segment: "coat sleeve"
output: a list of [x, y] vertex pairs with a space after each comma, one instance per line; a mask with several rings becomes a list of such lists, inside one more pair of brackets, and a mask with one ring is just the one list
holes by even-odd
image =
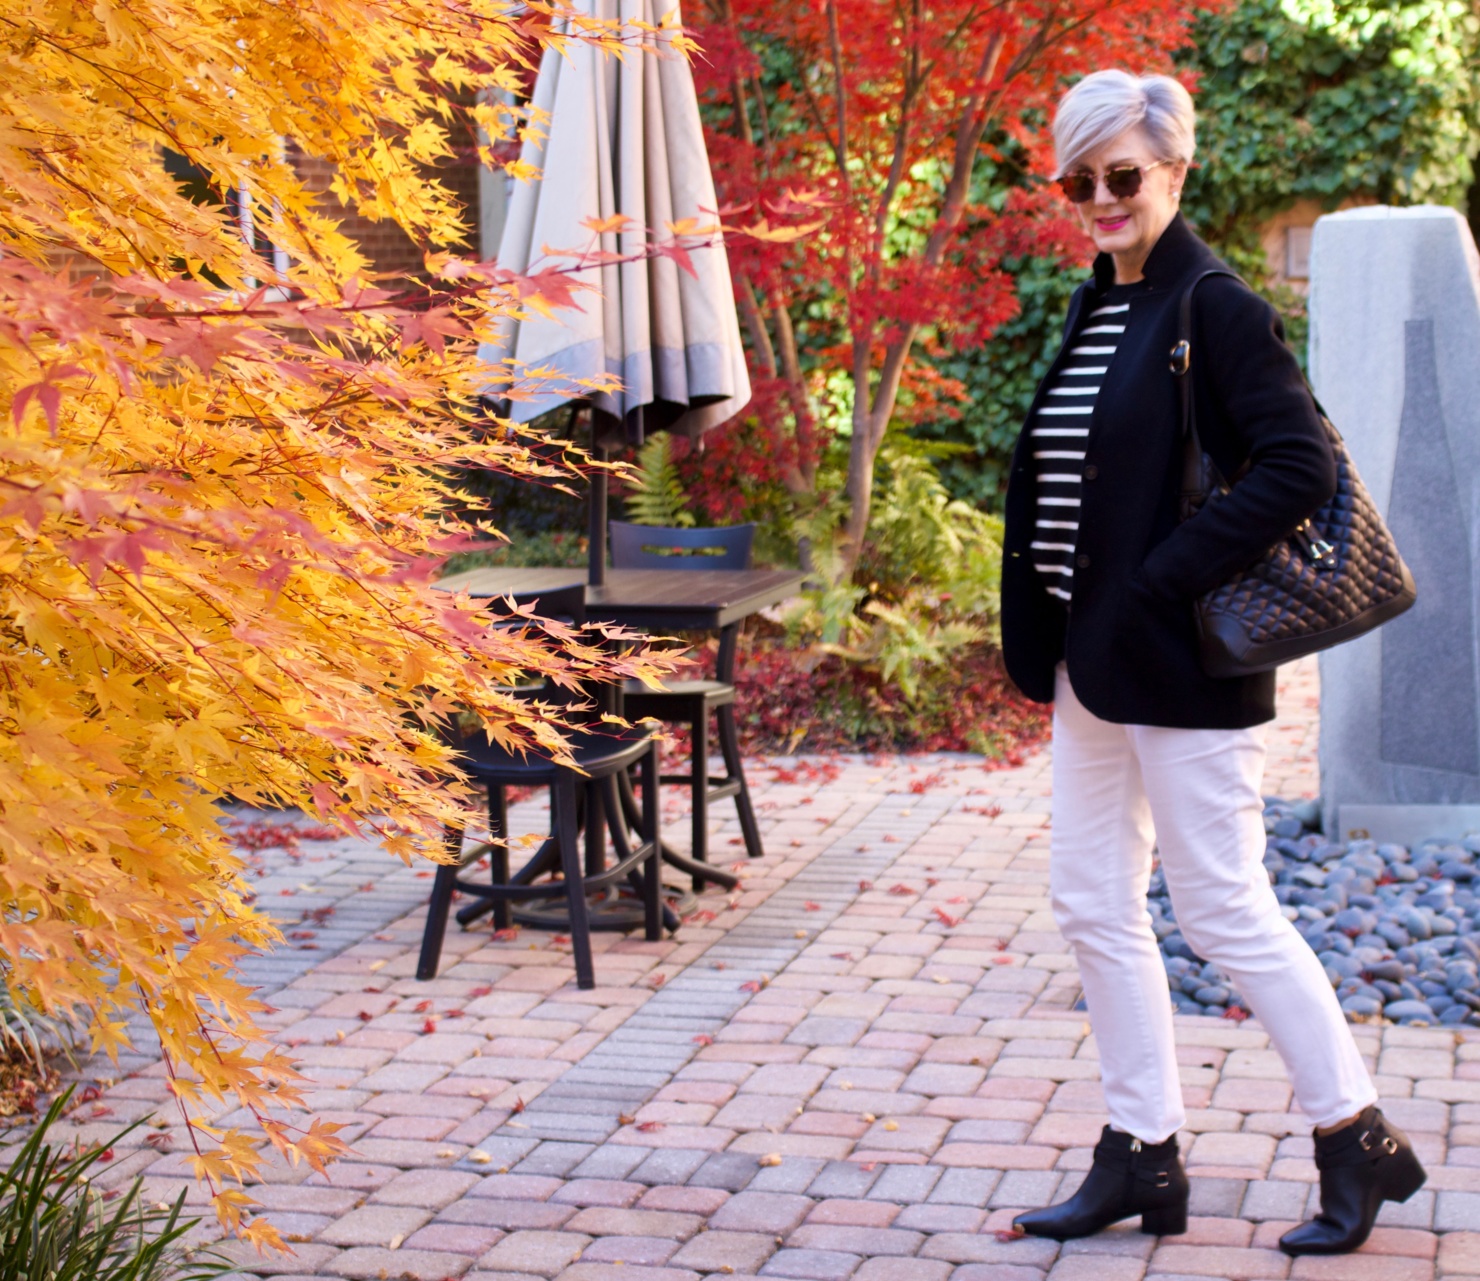
[[1202, 283], [1196, 293], [1191, 377], [1199, 378], [1197, 407], [1204, 446], [1217, 457], [1212, 428], [1220, 424], [1231, 437], [1223, 442], [1248, 469], [1227, 494], [1208, 503], [1151, 551], [1140, 573], [1140, 586], [1163, 599], [1190, 599], [1219, 585], [1257, 560], [1272, 545], [1289, 534], [1334, 495], [1338, 479], [1332, 448], [1295, 356], [1285, 344], [1282, 324], [1274, 308], [1238, 281], [1217, 276]]

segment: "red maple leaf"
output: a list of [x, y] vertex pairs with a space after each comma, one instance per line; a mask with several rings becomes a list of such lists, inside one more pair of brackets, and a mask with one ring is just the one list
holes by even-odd
[[412, 312], [407, 314], [401, 324], [400, 346], [403, 351], [419, 342], [424, 342], [429, 349], [439, 356], [443, 355], [445, 350], [445, 339], [465, 336], [469, 330], [468, 324], [447, 307], [434, 307], [424, 312]]

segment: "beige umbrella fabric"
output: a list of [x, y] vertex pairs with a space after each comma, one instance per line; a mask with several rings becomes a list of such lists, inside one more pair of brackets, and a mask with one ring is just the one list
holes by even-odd
[[[499, 265], [522, 274], [575, 261], [546, 249], [579, 250], [594, 245], [588, 219], [630, 218], [627, 228], [599, 236], [602, 251], [633, 257], [643, 254], [648, 230], [671, 243], [670, 225], [691, 219], [701, 226], [715, 224], [717, 205], [689, 63], [671, 44], [671, 30], [645, 31], [644, 46], [615, 55], [576, 41], [544, 53], [532, 101], [549, 119], [545, 137], [526, 136], [520, 159], [541, 176], [514, 184], [498, 253]], [[666, 256], [588, 266], [575, 275], [598, 291], [576, 294], [583, 311], [560, 309], [552, 316], [507, 321], [481, 353], [492, 362], [512, 357], [524, 367], [552, 369], [559, 377], [534, 399], [512, 402], [511, 417], [523, 422], [573, 399], [587, 400], [639, 440], [644, 429], [662, 428], [695, 438], [743, 409], [751, 394], [725, 250], [716, 233], [689, 251], [695, 276]], [[679, 19], [675, 0], [577, 0], [573, 7], [594, 18], [619, 21], [630, 42], [634, 20], [655, 27]], [[593, 393], [575, 381], [605, 373], [621, 380], [619, 391]]]

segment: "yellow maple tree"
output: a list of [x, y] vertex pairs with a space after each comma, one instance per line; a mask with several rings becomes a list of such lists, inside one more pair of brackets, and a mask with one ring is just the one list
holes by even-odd
[[[493, 139], [522, 126], [506, 95], [551, 39], [622, 45], [624, 32], [589, 22], [552, 35], [550, 6], [469, 0], [0, 0], [0, 920], [3, 981], [46, 1011], [88, 1011], [96, 1049], [116, 1050], [136, 1012], [153, 1022], [182, 1108], [230, 1101], [256, 1113], [255, 1131], [194, 1128], [196, 1174], [214, 1182], [221, 1221], [261, 1245], [281, 1244], [228, 1181], [248, 1180], [270, 1148], [318, 1166], [343, 1148], [328, 1125], [293, 1129], [265, 1112], [300, 1103], [293, 1063], [256, 1026], [261, 1009], [231, 970], [244, 951], [274, 945], [279, 932], [253, 905], [221, 823], [220, 798], [301, 808], [347, 831], [374, 832], [400, 857], [430, 853], [466, 798], [435, 723], [460, 708], [479, 716], [494, 740], [560, 756], [559, 719], [499, 692], [517, 672], [566, 683], [660, 674], [664, 661], [639, 647], [620, 655], [593, 634], [552, 626], [494, 630], [479, 604], [431, 588], [437, 562], [465, 535], [449, 517], [448, 480], [464, 467], [494, 468], [555, 482], [575, 476], [579, 458], [537, 461], [522, 434], [481, 414], [476, 395], [489, 379], [474, 350], [498, 313], [570, 302], [571, 282], [559, 272], [519, 279], [457, 251], [465, 215], [437, 175], [459, 101]], [[328, 162], [342, 206], [398, 225], [427, 255], [420, 280], [379, 279], [303, 177], [303, 157]], [[219, 199], [195, 203], [165, 168], [168, 153], [189, 163]]]

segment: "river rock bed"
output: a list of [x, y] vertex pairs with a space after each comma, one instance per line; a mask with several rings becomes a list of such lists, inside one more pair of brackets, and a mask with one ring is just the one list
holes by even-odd
[[[1385, 1021], [1414, 1026], [1480, 1024], [1480, 833], [1453, 840], [1428, 840], [1411, 848], [1369, 841], [1333, 842], [1316, 830], [1320, 818], [1314, 801], [1297, 804], [1267, 798], [1264, 817], [1268, 840], [1264, 862], [1282, 909], [1319, 958], [1350, 1021]], [[1224, 973], [1195, 954], [1180, 932], [1160, 868], [1152, 873], [1147, 906], [1161, 947], [1174, 1007], [1185, 1013], [1240, 1018], [1248, 1010]]]

